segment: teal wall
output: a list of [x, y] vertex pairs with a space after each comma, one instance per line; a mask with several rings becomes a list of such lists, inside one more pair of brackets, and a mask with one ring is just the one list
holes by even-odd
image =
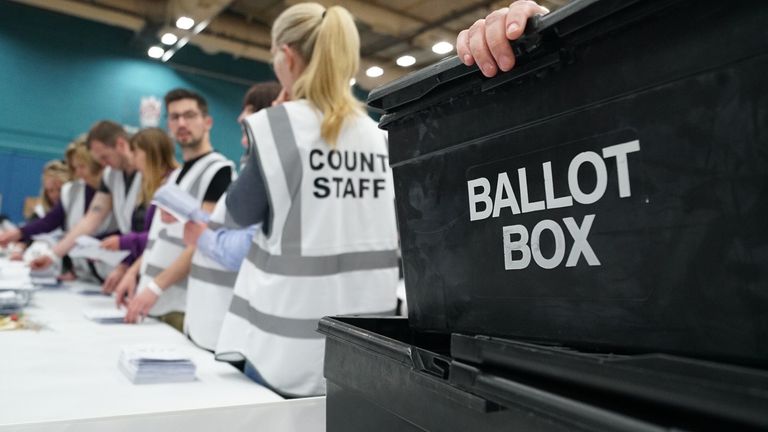
[[6, 1], [0, 1], [0, 192], [3, 198], [1, 210], [15, 221], [20, 221], [24, 196], [37, 195], [40, 184], [40, 170], [47, 160], [61, 158], [67, 143], [101, 119], [110, 119], [129, 125], [139, 126], [138, 110], [141, 97], [154, 96], [160, 99], [169, 90], [176, 87], [185, 87], [198, 91], [208, 99], [210, 111], [214, 119], [212, 142], [217, 149], [232, 160], [238, 160], [240, 155], [240, 130], [236, 122], [243, 94], [251, 83], [274, 79], [269, 66], [258, 62], [234, 58], [228, 54], [208, 55], [193, 46], [186, 46], [166, 64], [146, 57], [146, 43], [141, 43], [133, 32]]

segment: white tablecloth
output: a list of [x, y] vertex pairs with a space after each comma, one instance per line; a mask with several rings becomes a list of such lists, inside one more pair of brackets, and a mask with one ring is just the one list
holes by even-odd
[[[181, 430], [185, 432], [254, 430], [271, 431], [323, 431], [325, 427], [325, 398], [310, 398], [285, 401], [271, 391], [253, 383], [228, 364], [215, 361], [211, 353], [197, 348], [185, 337], [167, 325], [150, 320], [138, 325], [112, 324], [98, 324], [84, 319], [82, 309], [106, 307], [114, 304], [110, 297], [77, 295], [74, 286], [36, 291], [31, 305], [25, 309], [29, 319], [44, 326], [41, 330], [27, 330], [0, 332], [0, 431], [120, 431]], [[140, 343], [172, 345], [190, 353], [197, 367], [197, 381], [186, 383], [133, 385], [120, 371], [117, 366], [121, 346]]]

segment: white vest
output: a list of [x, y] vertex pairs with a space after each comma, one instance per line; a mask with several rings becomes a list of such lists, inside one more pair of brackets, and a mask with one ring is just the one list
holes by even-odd
[[38, 203], [34, 206], [33, 211], [33, 215], [37, 217], [37, 219], [41, 219], [44, 218], [47, 213], [45, 209], [42, 204], [43, 203]]
[[[68, 231], [79, 223], [86, 211], [86, 183], [82, 180], [77, 180], [66, 183], [62, 186], [61, 195], [61, 201], [65, 216], [64, 230]], [[96, 277], [106, 278], [111, 271], [112, 267], [102, 262], [95, 262], [92, 269], [86, 258], [72, 258], [73, 269], [80, 279], [91, 281], [97, 281]], [[97, 236], [116, 230], [116, 224], [111, 212], [104, 220], [101, 225], [92, 235]], [[94, 270], [98, 275], [91, 274]]]
[[141, 188], [142, 178], [140, 172], [136, 172], [129, 190], [126, 195], [126, 187], [122, 171], [113, 169], [106, 167], [103, 173], [103, 180], [110, 192], [112, 200], [112, 213], [118, 229], [122, 234], [126, 234], [132, 231], [132, 223], [133, 213], [136, 207], [137, 201]]
[[[154, 214], [145, 250], [143, 256], [140, 272], [139, 291], [145, 289], [146, 285], [175, 261], [186, 248], [183, 242], [183, 230], [184, 224], [177, 222], [169, 224], [162, 222], [160, 208]], [[227, 166], [233, 167], [232, 163], [219, 153], [212, 152], [200, 159], [192, 166], [179, 183], [179, 187], [198, 199], [201, 204], [210, 183], [214, 176], [222, 167]], [[159, 316], [174, 311], [184, 312], [186, 304], [187, 276], [166, 289], [150, 311], [150, 315]], [[181, 167], [170, 174], [167, 181], [175, 183], [181, 171]]]
[[[188, 282], [186, 313], [184, 323], [184, 331], [194, 343], [210, 351], [215, 350], [224, 317], [230, 305], [234, 287], [238, 272], [228, 270], [206, 255], [198, 249], [193, 256]], [[241, 229], [227, 213], [225, 200], [226, 193], [218, 201], [208, 224], [209, 229], [216, 230], [220, 228], [235, 229]]]
[[[61, 194], [61, 201], [63, 209], [65, 213], [65, 231], [69, 230], [80, 222], [84, 215], [87, 209], [86, 204], [86, 183], [82, 180], [76, 180], [63, 184]], [[101, 225], [93, 235], [96, 236], [117, 229], [115, 221], [111, 213]]]
[[[315, 331], [322, 316], [346, 314], [393, 314], [396, 304], [395, 292], [398, 278], [397, 259], [397, 242], [392, 181], [387, 159], [386, 137], [371, 119], [361, 114], [346, 121], [334, 151], [320, 137], [320, 115], [305, 101], [294, 101], [259, 112], [247, 118], [246, 126], [254, 140], [270, 201], [270, 232], [256, 231], [250, 251], [239, 272], [230, 309], [225, 318], [216, 351], [218, 358], [223, 360], [245, 358], [250, 361], [268, 384], [285, 395], [301, 396], [325, 393], [323, 374], [324, 338]], [[346, 167], [341, 157], [346, 152], [349, 156]]]

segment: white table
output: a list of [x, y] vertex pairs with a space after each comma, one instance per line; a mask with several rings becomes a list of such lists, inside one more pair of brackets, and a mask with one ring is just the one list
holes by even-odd
[[[167, 325], [150, 320], [138, 325], [112, 324], [98, 324], [84, 319], [82, 309], [114, 305], [112, 298], [77, 294], [74, 286], [36, 291], [32, 303], [25, 311], [30, 319], [45, 326], [41, 331], [25, 330], [0, 332], [0, 431], [149, 431], [154, 430], [194, 432], [199, 431], [325, 431], [325, 397], [283, 401], [278, 395], [252, 382], [233, 367], [214, 360], [212, 354], [196, 347], [185, 337]], [[133, 385], [120, 371], [117, 366], [121, 346], [139, 343], [173, 345], [190, 354], [197, 367], [197, 381], [186, 383]]]

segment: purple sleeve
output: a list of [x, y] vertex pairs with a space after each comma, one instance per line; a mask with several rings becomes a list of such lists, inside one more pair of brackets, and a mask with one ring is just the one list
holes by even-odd
[[29, 223], [20, 228], [22, 235], [22, 241], [28, 241], [34, 235], [51, 232], [58, 228], [64, 228], [65, 214], [62, 204], [58, 203], [42, 218]]
[[148, 233], [151, 226], [151, 223], [155, 208], [152, 204], [146, 211], [145, 216], [144, 231], [128, 233], [120, 236], [119, 243], [120, 250], [127, 250], [130, 252], [129, 256], [124, 259], [123, 264], [130, 265], [138, 259], [145, 249], [148, 237]]

